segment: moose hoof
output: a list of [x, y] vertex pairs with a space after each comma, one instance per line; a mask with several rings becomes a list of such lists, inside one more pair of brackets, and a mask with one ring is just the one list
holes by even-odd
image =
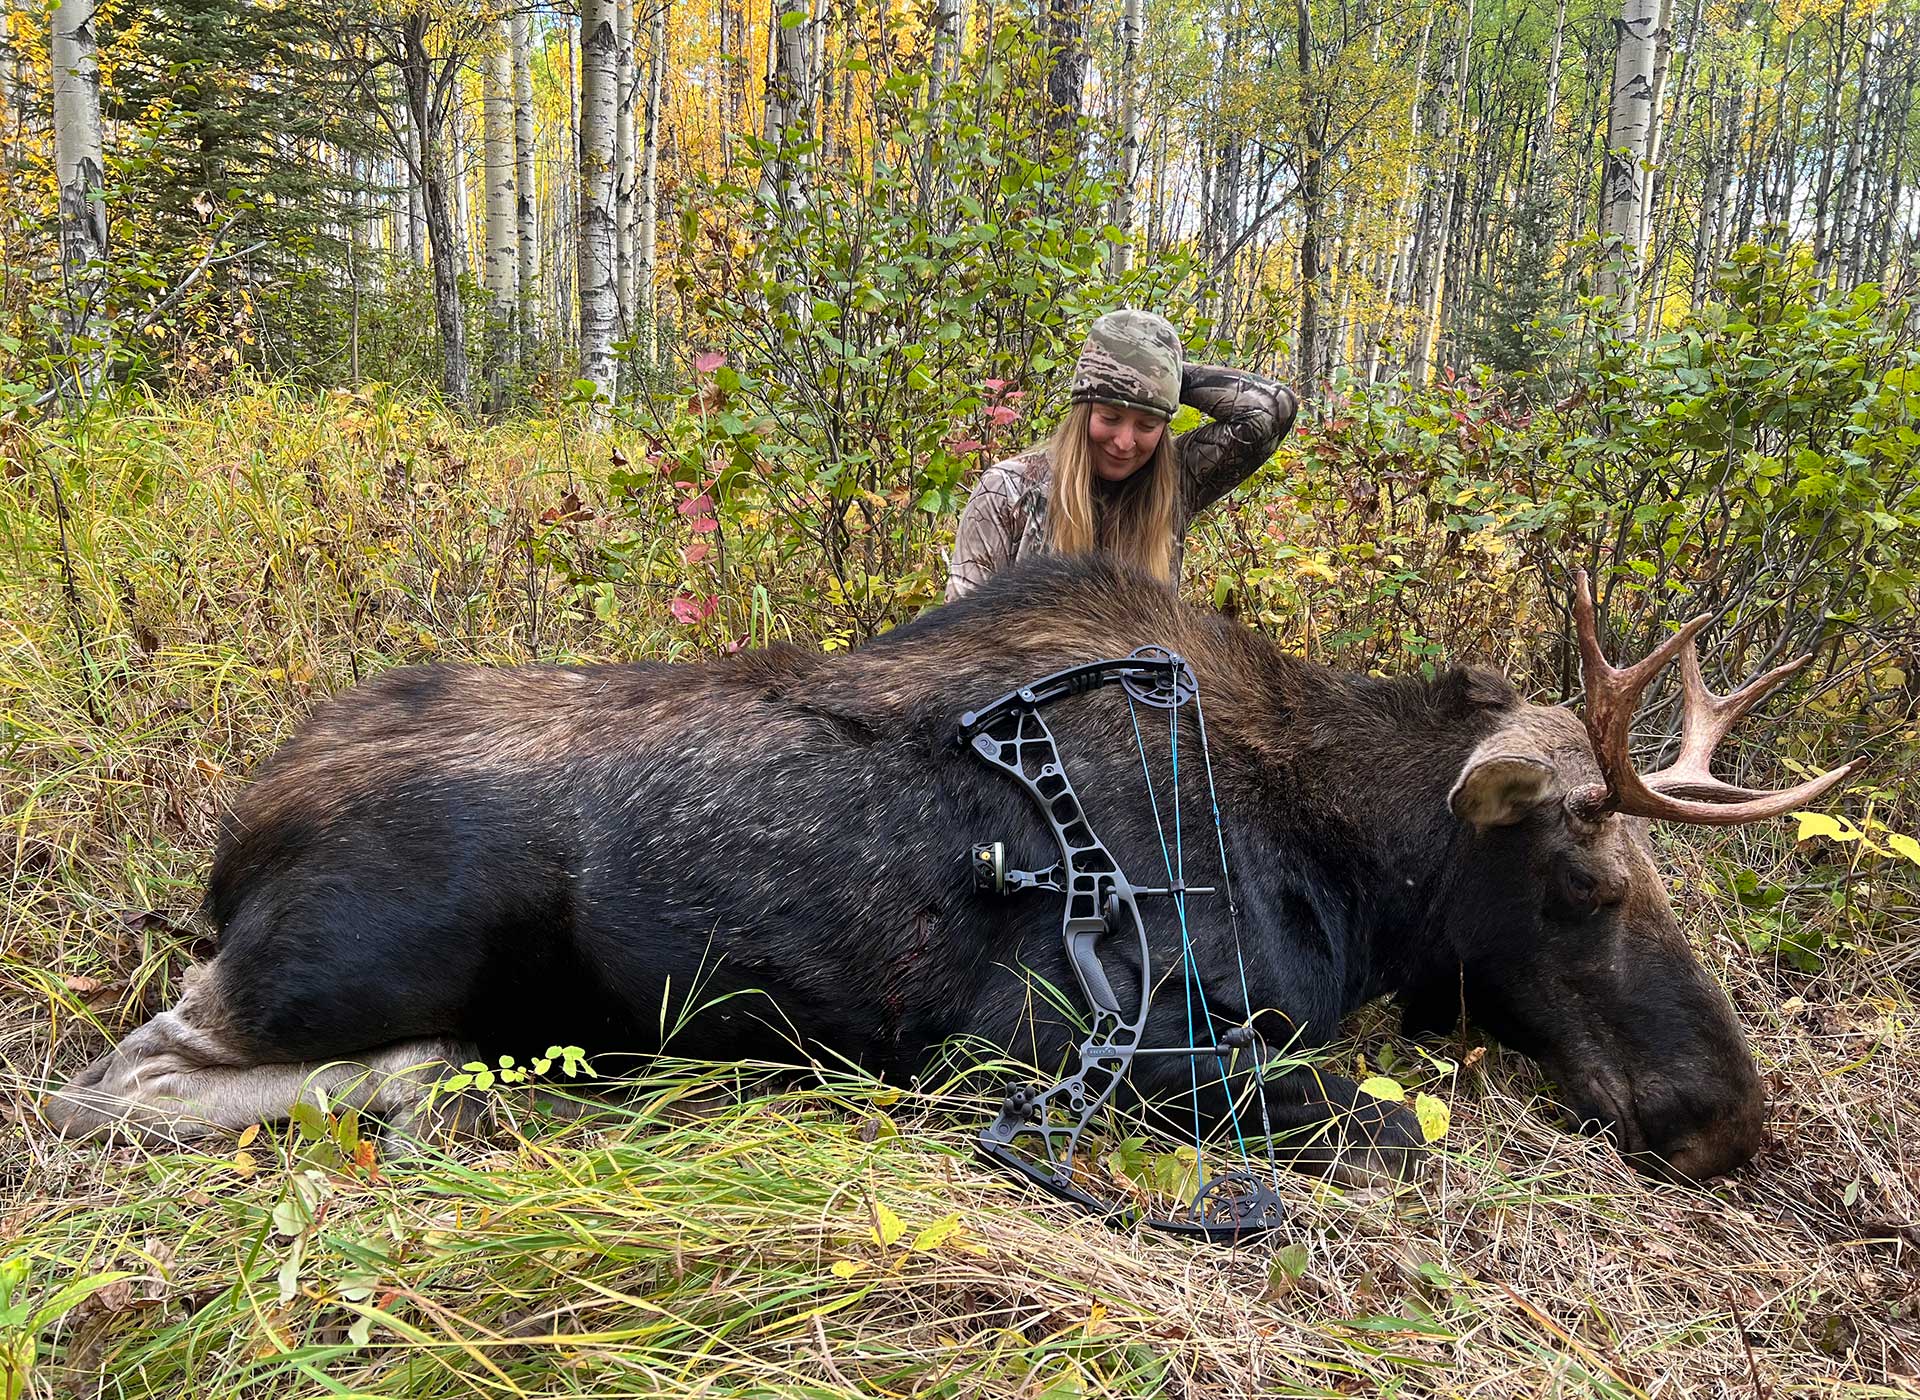
[[1428, 1160], [1424, 1137], [1413, 1113], [1401, 1105], [1369, 1099], [1318, 1127], [1316, 1134], [1284, 1157], [1294, 1169], [1323, 1176], [1345, 1187], [1390, 1186], [1418, 1175]]

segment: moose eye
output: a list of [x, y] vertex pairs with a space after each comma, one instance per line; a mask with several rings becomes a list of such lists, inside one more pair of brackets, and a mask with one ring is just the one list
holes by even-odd
[[1593, 872], [1570, 864], [1561, 870], [1558, 883], [1560, 898], [1567, 906], [1585, 913], [1596, 913], [1605, 906], [1614, 902], [1614, 895]]

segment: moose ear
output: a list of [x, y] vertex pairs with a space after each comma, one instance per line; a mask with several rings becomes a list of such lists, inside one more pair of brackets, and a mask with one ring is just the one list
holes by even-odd
[[1518, 753], [1477, 750], [1466, 763], [1448, 796], [1449, 807], [1455, 816], [1480, 830], [1496, 826], [1510, 826], [1522, 820], [1544, 797], [1555, 773], [1551, 765], [1540, 757]]

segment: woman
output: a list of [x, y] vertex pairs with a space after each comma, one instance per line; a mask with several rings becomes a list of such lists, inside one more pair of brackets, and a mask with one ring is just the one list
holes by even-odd
[[[1080, 553], [1102, 548], [1168, 583], [1177, 581], [1186, 527], [1200, 512], [1233, 489], [1268, 459], [1291, 426], [1299, 403], [1290, 389], [1258, 376], [1227, 368], [1184, 364], [1179, 336], [1165, 317], [1128, 308], [1103, 315], [1094, 323], [1073, 377], [1070, 411], [1048, 441], [987, 469], [974, 488], [958, 523], [946, 599], [960, 597], [1012, 562], [1039, 552]], [[1182, 402], [1216, 420], [1173, 439], [1166, 425]]]

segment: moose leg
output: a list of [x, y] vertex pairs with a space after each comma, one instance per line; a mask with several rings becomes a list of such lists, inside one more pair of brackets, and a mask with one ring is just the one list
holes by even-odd
[[1415, 1116], [1404, 1106], [1362, 1092], [1355, 1080], [1304, 1067], [1268, 1080], [1265, 1085], [1277, 1159], [1291, 1168], [1350, 1185], [1397, 1181], [1410, 1176], [1420, 1163], [1424, 1138]]
[[360, 1108], [393, 1121], [406, 1132], [414, 1126], [431, 1086], [449, 1066], [471, 1056], [471, 1051], [449, 1040], [416, 1040], [388, 1046], [335, 1063], [261, 1063], [226, 1026], [213, 985], [203, 969], [193, 969], [177, 1006], [147, 1022], [46, 1100], [42, 1113], [63, 1136], [91, 1137], [117, 1131], [153, 1145], [178, 1145], [287, 1116], [295, 1104], [303, 1100]]

